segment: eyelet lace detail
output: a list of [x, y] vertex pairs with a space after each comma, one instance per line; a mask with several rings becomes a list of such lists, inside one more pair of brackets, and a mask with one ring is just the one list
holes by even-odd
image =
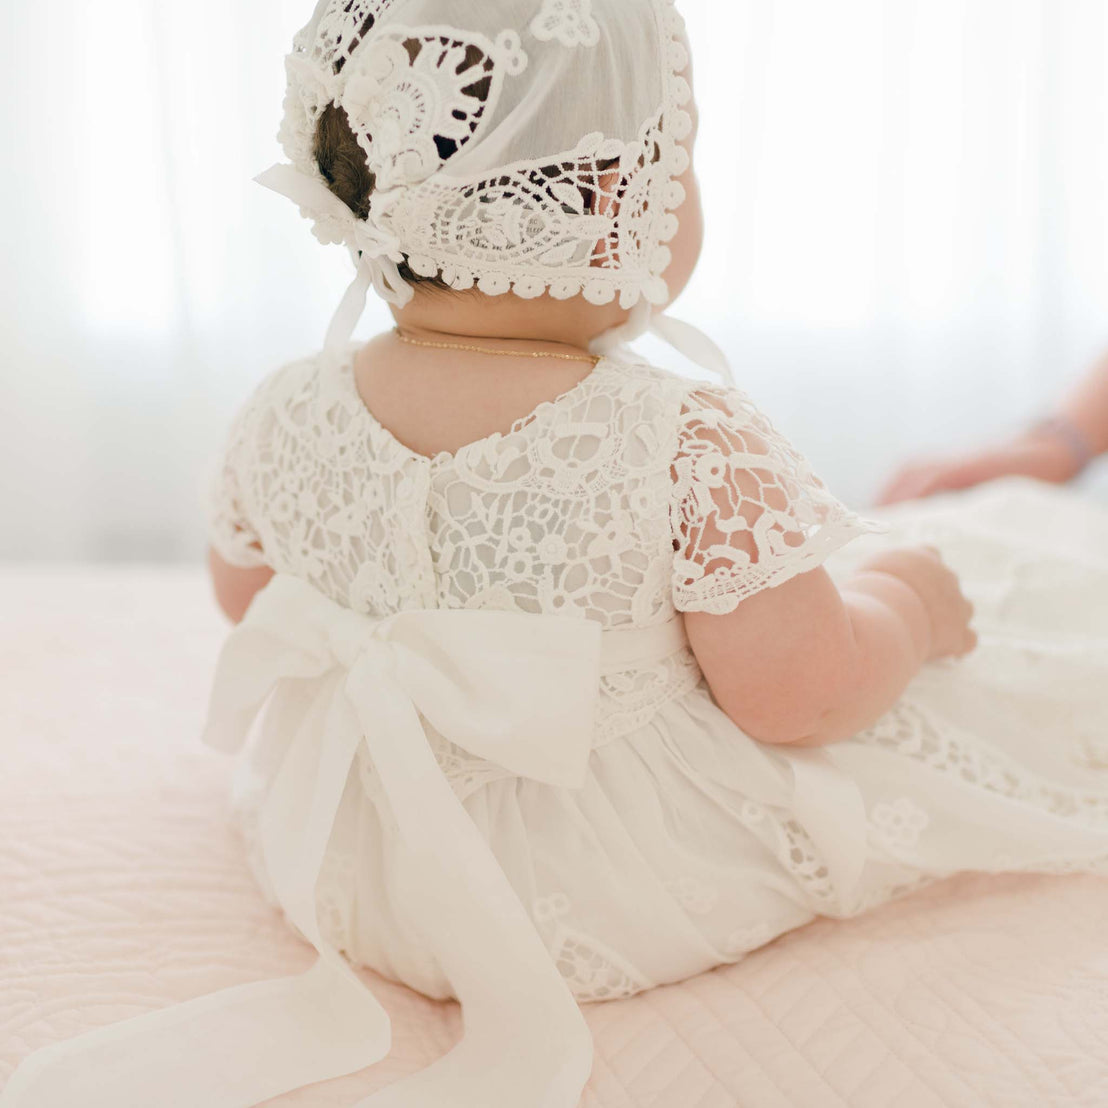
[[339, 952], [349, 957], [354, 953], [353, 916], [355, 877], [355, 859], [352, 854], [332, 848], [325, 855], [316, 890], [317, 917], [321, 936]]
[[547, 940], [554, 961], [578, 1001], [584, 1003], [626, 998], [653, 987], [653, 983], [617, 953], [593, 937], [566, 926], [562, 919], [572, 914], [572, 903], [565, 894], [559, 892], [539, 899], [532, 905], [532, 913], [538, 925], [549, 936]]
[[875, 804], [870, 813], [870, 834], [872, 839], [895, 855], [902, 857], [908, 854], [917, 846], [921, 835], [929, 825], [930, 819], [927, 813], [909, 798], [901, 797], [891, 801], [882, 801]]
[[722, 952], [730, 961], [739, 961], [749, 953], [765, 945], [777, 936], [774, 930], [768, 923], [760, 923], [737, 928], [728, 935], [725, 941]]
[[701, 916], [709, 914], [717, 904], [719, 897], [719, 890], [690, 875], [685, 875], [668, 882], [666, 888], [685, 911], [694, 916]]
[[802, 825], [785, 811], [748, 800], [740, 807], [740, 817], [745, 826], [771, 851], [781, 867], [790, 874], [805, 893], [809, 902], [825, 914], [836, 914], [843, 909], [839, 904], [840, 898], [827, 865], [818, 848]]
[[1076, 823], [1097, 827], [1108, 826], [1108, 798], [1051, 782], [1032, 774], [1001, 753], [961, 739], [949, 726], [940, 729], [923, 707], [903, 699], [872, 728], [856, 737], [855, 741], [887, 748], [917, 761], [941, 773], [959, 778], [966, 784], [1012, 800], [1017, 800]]

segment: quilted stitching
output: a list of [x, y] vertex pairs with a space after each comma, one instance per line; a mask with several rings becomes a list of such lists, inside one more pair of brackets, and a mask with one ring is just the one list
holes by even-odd
[[[0, 608], [9, 619], [0, 644], [3, 774], [0, 787], [0, 1082], [30, 1050], [63, 1037], [232, 984], [298, 971], [310, 961], [310, 951], [287, 931], [250, 882], [241, 847], [226, 821], [226, 762], [196, 747], [208, 680], [222, 631], [199, 575], [181, 571], [71, 571], [52, 573], [7, 571], [0, 580]], [[1108, 883], [1099, 878], [964, 877], [846, 922], [819, 921], [726, 968], [622, 1002], [589, 1007], [598, 1056], [582, 1108], [1090, 1108], [1108, 1103]], [[279, 1098], [273, 1105], [336, 1108], [419, 1068], [448, 1049], [460, 1034], [459, 1010], [375, 979], [373, 988], [394, 1016], [394, 1055], [375, 1069]]]

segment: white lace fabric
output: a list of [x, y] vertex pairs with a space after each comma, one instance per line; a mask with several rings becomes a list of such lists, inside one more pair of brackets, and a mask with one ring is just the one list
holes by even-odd
[[683, 408], [678, 449], [673, 463], [672, 529], [679, 548], [673, 571], [674, 602], [679, 610], [725, 614], [734, 610], [743, 599], [821, 564], [835, 550], [860, 533], [877, 529], [845, 508], [813, 473], [809, 464], [740, 390], [704, 387], [693, 392]]
[[[685, 610], [728, 614], [748, 597], [813, 568], [874, 526], [836, 501], [800, 455], [741, 390], [688, 381], [626, 357], [605, 358], [581, 383], [497, 435], [427, 458], [402, 445], [366, 408], [353, 384], [353, 346], [336, 367], [310, 359], [279, 370], [248, 402], [233, 433], [213, 501], [213, 540], [226, 558], [297, 574], [345, 606], [376, 616], [426, 607], [569, 615], [595, 622], [605, 631], [661, 627]], [[1072, 860], [1078, 839], [1103, 827], [1108, 798], [1096, 789], [1052, 785], [1000, 752], [1004, 745], [981, 719], [958, 724], [916, 694], [855, 741], [807, 756], [832, 763], [838, 799], [820, 799], [827, 780], [807, 786], [786, 754], [750, 743], [714, 705], [691, 650], [680, 646], [648, 663], [600, 676], [592, 782], [584, 798], [551, 797], [428, 730], [435, 757], [459, 799], [492, 840], [576, 996], [583, 1000], [625, 995], [678, 976], [676, 950], [696, 948], [702, 967], [741, 954], [815, 913], [844, 916], [918, 885], [921, 873], [953, 872], [959, 854], [927, 853], [952, 818], [951, 788], [1018, 805], [1013, 828], [1056, 822], [1020, 855], [991, 843], [974, 864], [1046, 870], [1094, 864]], [[570, 877], [556, 828], [602, 827], [598, 867], [625, 868], [629, 860], [609, 857], [613, 812], [621, 834], [642, 845], [658, 886], [649, 910], [670, 937], [648, 950], [636, 949], [619, 917], [589, 916], [587, 878]], [[356, 872], [357, 903], [373, 903], [373, 880], [385, 880], [380, 850], [353, 832], [333, 848], [345, 858], [321, 889], [337, 947], [434, 995], [449, 995], [450, 984], [433, 969], [409, 962], [402, 927], [382, 922], [371, 943], [357, 925], [344, 875]], [[670, 841], [683, 817], [734, 852], [733, 866], [787, 874], [793, 893], [787, 903], [737, 897], [736, 870], [705, 859], [702, 843]], [[362, 759], [347, 826], [374, 826], [380, 797], [372, 765]], [[487, 819], [507, 803], [526, 832], [506, 840]], [[909, 541], [953, 542], [951, 529], [932, 528]], [[664, 828], [652, 826], [637, 809], [669, 812]], [[1074, 753], [1075, 764], [1089, 764], [1086, 740]], [[979, 737], [985, 730], [999, 746], [994, 753]], [[1041, 687], [1024, 673], [1028, 696]]]
[[313, 358], [286, 367], [264, 383], [239, 416], [211, 498], [212, 543], [232, 565], [263, 565], [301, 576], [344, 605], [378, 616], [408, 606], [487, 607], [585, 616], [608, 628], [665, 622], [677, 611], [730, 611], [745, 597], [811, 568], [856, 535], [873, 528], [833, 498], [805, 461], [739, 390], [698, 385], [638, 362], [609, 357], [568, 393], [543, 404], [508, 430], [429, 459], [406, 448], [368, 412], [352, 381], [353, 347], [339, 366], [326, 369]]
[[[460, 6], [441, 0], [322, 0], [287, 60], [288, 86], [280, 138], [292, 171], [265, 175], [260, 180], [296, 200], [322, 242], [346, 243], [359, 269], [386, 299], [402, 304], [411, 294], [395, 268], [404, 259], [418, 275], [440, 275], [452, 288], [533, 298], [547, 292], [560, 299], [583, 295], [593, 303], [662, 304], [668, 297], [664, 274], [684, 192], [678, 180], [690, 165], [683, 142], [691, 132], [684, 27], [671, 0], [501, 0], [493, 5]], [[313, 152], [316, 126], [328, 104], [343, 108], [376, 181], [368, 215], [362, 220], [328, 193]]]

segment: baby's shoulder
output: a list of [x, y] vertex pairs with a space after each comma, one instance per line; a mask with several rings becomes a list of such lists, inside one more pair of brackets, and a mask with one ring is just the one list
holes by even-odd
[[703, 423], [746, 425], [753, 423], [768, 425], [768, 420], [746, 392], [736, 386], [715, 381], [688, 377], [632, 356], [621, 356], [612, 360], [608, 382], [624, 403], [638, 402], [674, 424], [678, 428], [686, 428]]
[[700, 389], [717, 387], [712, 383], [687, 377], [656, 365], [629, 352], [623, 352], [604, 360], [605, 371], [602, 375], [602, 390], [619, 397], [625, 403], [639, 403], [652, 409], [676, 417], [691, 403], [696, 404], [695, 395]]
[[333, 423], [349, 424], [356, 391], [342, 388], [342, 369], [330, 363], [319, 351], [282, 363], [264, 375], [248, 392], [239, 405], [232, 422], [231, 440], [264, 437], [278, 432], [295, 436], [298, 429], [305, 434], [322, 431]]
[[282, 363], [265, 374], [248, 393], [240, 408], [240, 415], [256, 414], [275, 407], [283, 407], [320, 395], [324, 383], [321, 356], [315, 353]]

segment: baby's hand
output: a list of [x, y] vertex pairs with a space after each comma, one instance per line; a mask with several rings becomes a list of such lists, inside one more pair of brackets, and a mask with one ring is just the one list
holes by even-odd
[[861, 567], [862, 571], [885, 573], [896, 577], [912, 588], [921, 600], [929, 618], [931, 635], [928, 661], [951, 656], [960, 657], [970, 653], [977, 645], [977, 637], [970, 625], [974, 610], [962, 592], [957, 576], [942, 560], [940, 552], [932, 545], [888, 551], [868, 561]]

